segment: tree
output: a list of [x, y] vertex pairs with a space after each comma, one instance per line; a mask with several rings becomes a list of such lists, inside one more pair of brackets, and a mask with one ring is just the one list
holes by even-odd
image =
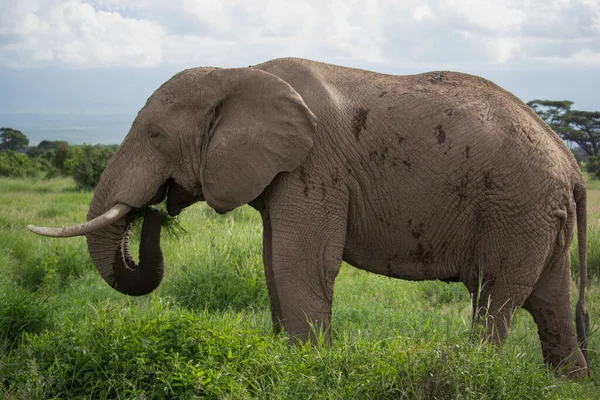
[[9, 150], [15, 151], [22, 150], [27, 148], [29, 144], [29, 140], [21, 131], [10, 128], [0, 128], [0, 136], [1, 140], [0, 145], [0, 150], [4, 151]]
[[527, 103], [550, 127], [558, 133], [565, 127], [565, 122], [564, 117], [570, 112], [573, 102], [568, 100], [557, 101], [547, 100], [540, 100], [536, 99]]
[[572, 110], [563, 117], [569, 129], [564, 132], [562, 136], [564, 140], [570, 140], [575, 142], [591, 156], [597, 156], [600, 151], [600, 111], [586, 111]]
[[64, 148], [68, 146], [68, 142], [67, 141], [57, 140], [55, 141], [43, 140], [38, 144], [37, 148], [41, 149], [45, 151], [54, 150], [61, 148]]
[[561, 101], [541, 100], [536, 99], [527, 103], [563, 140], [572, 141], [576, 143], [590, 156], [597, 156], [600, 152], [600, 112], [583, 111], [571, 109], [573, 102], [566, 100]]

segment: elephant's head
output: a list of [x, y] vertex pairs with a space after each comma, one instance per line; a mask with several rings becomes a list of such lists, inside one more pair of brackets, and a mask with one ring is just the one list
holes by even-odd
[[198, 68], [181, 71], [155, 91], [136, 117], [128, 134], [102, 175], [93, 197], [85, 225], [58, 229], [30, 227], [34, 232], [51, 236], [65, 236], [86, 235], [89, 251], [99, 273], [112, 287], [125, 294], [140, 295], [149, 293], [159, 285], [163, 275], [163, 260], [160, 248], [160, 218], [155, 211], [145, 215], [140, 246], [140, 264], [136, 265], [129, 253], [130, 216], [132, 211], [167, 199], [167, 212], [175, 216], [185, 207], [203, 199], [219, 213], [227, 212], [258, 197], [279, 172], [294, 170], [305, 159], [312, 145], [317, 120], [299, 94], [287, 83], [271, 74], [251, 68], [235, 69]]

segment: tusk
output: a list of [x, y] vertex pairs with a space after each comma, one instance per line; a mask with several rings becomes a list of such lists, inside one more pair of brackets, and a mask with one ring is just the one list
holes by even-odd
[[69, 227], [58, 228], [38, 227], [30, 224], [27, 228], [34, 233], [45, 236], [58, 237], [64, 237], [81, 236], [98, 230], [111, 225], [124, 216], [133, 208], [123, 204], [117, 204], [105, 213], [85, 223]]

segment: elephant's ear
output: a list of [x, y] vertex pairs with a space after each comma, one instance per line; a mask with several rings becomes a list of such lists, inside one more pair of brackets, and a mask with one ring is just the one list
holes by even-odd
[[313, 143], [313, 137], [316, 127], [316, 118], [299, 95], [288, 83], [269, 73], [259, 70], [246, 68], [242, 69], [222, 69], [211, 72], [206, 80], [212, 82], [219, 97], [209, 116], [208, 141], [204, 148], [201, 176], [203, 194], [208, 204], [216, 210], [226, 212], [251, 201], [261, 194], [279, 172], [295, 170], [306, 157]]

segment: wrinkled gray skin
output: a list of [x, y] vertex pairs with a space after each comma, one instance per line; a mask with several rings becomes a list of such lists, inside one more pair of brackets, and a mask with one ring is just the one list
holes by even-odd
[[[131, 130], [103, 174], [92, 201], [88, 220], [121, 203], [137, 208], [167, 199], [169, 214], [176, 215], [185, 207], [202, 199], [221, 214], [248, 203], [261, 213], [264, 226], [264, 263], [275, 331], [285, 330], [295, 341], [311, 338], [310, 322], [329, 330], [334, 281], [343, 259], [355, 267], [387, 276], [411, 280], [462, 281], [473, 295], [474, 320], [486, 327], [484, 338], [498, 344], [504, 341], [514, 308], [521, 306], [531, 313], [537, 325], [545, 361], [574, 377], [586, 376], [587, 364], [574, 333], [570, 303], [569, 248], [577, 215], [583, 269], [581, 295], [585, 281], [585, 181], [572, 154], [555, 133], [516, 97], [483, 78], [452, 72], [434, 72], [409, 76], [392, 76], [297, 59], [280, 59], [247, 68], [231, 69], [200, 68], [185, 70], [167, 81], [151, 96], [134, 121]], [[151, 214], [145, 223], [138, 267], [129, 256], [127, 220], [87, 236], [89, 250], [101, 275], [111, 286], [124, 293], [139, 295], [152, 291], [161, 281], [163, 264], [159, 242], [160, 218]], [[579, 303], [579, 318], [585, 317], [583, 302]]]

